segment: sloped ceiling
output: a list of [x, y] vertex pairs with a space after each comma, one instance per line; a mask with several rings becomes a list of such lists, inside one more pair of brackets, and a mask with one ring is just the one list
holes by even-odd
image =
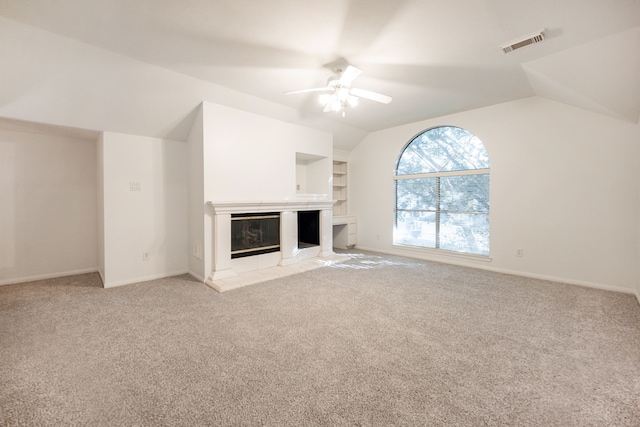
[[578, 107], [637, 123], [640, 115], [640, 27], [629, 30], [571, 48], [522, 64], [525, 72], [535, 94]]
[[[181, 122], [197, 105], [197, 99], [248, 106], [263, 104], [260, 110], [276, 112], [287, 120], [331, 131], [339, 148], [352, 149], [367, 132], [536, 95], [637, 123], [640, 118], [640, 0], [376, 0], [91, 0], [0, 0], [0, 16], [45, 32], [77, 41], [94, 48], [92, 54], [109, 64], [115, 61], [97, 53], [96, 48], [193, 78], [194, 84], [183, 79], [178, 85], [193, 96], [169, 103], [176, 94], [175, 86], [166, 94], [154, 94], [154, 101], [171, 105], [160, 119], [165, 122]], [[114, 79], [95, 76], [113, 87], [100, 88], [86, 77], [82, 90], [83, 98], [114, 103], [114, 108], [103, 108], [104, 121], [86, 119], [94, 128], [108, 125], [111, 130], [163, 136], [161, 123], [142, 111], [142, 103], [126, 102], [148, 96], [150, 88], [128, 84], [126, 100], [92, 91], [121, 92]], [[337, 61], [346, 61], [365, 70], [353, 86], [388, 94], [394, 98], [389, 106], [363, 100], [357, 108], [348, 111], [344, 118], [334, 113], [323, 113], [315, 94], [283, 95], [286, 91], [323, 86]], [[69, 97], [50, 86], [47, 93], [38, 93], [39, 81], [51, 80], [46, 69], [19, 69], [26, 61], [0, 64], [0, 116], [29, 120], [29, 104], [40, 113], [49, 99]], [[15, 55], [16, 45], [26, 56], [44, 36], [5, 24], [2, 33], [6, 51]], [[542, 28], [546, 29], [546, 41], [505, 55], [500, 45]], [[70, 48], [63, 48], [66, 74], [78, 76], [94, 71], [80, 59], [74, 62]], [[164, 137], [186, 138], [187, 125], [166, 130]], [[55, 82], [69, 91], [74, 82]], [[29, 85], [19, 83], [25, 73], [32, 80]], [[74, 114], [73, 105], [67, 105], [67, 116]], [[204, 88], [195, 80], [216, 85]], [[71, 73], [73, 66], [85, 68]]]

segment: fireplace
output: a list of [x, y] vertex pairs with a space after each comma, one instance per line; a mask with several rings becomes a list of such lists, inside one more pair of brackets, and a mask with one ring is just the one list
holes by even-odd
[[239, 213], [231, 215], [231, 257], [232, 259], [280, 251], [280, 212], [271, 212], [269, 213]]
[[[211, 271], [205, 282], [219, 291], [239, 286], [237, 281], [232, 284], [228, 280], [242, 279], [236, 276], [247, 274], [251, 277], [262, 276], [248, 273], [279, 268], [283, 270], [296, 269], [293, 265], [308, 260], [317, 260], [323, 262], [336, 256], [332, 249], [332, 200], [323, 199], [317, 200], [307, 200], [303, 199], [276, 201], [241, 202], [208, 202], [211, 215], [211, 222], [205, 225], [205, 233], [211, 233], [211, 246], [205, 245], [205, 271]], [[306, 224], [306, 230], [298, 230], [298, 224]], [[304, 235], [299, 239], [299, 232]]]

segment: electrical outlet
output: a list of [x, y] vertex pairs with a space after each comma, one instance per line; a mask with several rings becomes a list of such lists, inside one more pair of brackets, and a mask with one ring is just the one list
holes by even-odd
[[516, 250], [516, 257], [523, 257], [523, 249], [521, 248], [517, 249]]
[[151, 255], [150, 252], [144, 252], [143, 251], [142, 256], [143, 261], [149, 261], [151, 259]]
[[141, 191], [141, 186], [140, 182], [132, 182], [134, 181], [130, 182], [130, 191]]

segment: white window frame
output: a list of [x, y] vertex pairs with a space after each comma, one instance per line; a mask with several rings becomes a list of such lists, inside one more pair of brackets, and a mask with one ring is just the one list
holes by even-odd
[[[397, 169], [407, 148], [420, 136], [432, 130], [442, 127], [456, 127], [443, 125], [428, 129], [418, 134], [407, 143], [401, 151], [396, 164], [396, 170], [394, 173], [394, 220], [393, 247], [415, 251], [483, 261], [491, 261], [490, 253], [486, 255], [467, 252], [462, 252], [439, 248], [439, 239], [440, 235], [439, 228], [440, 223], [439, 218], [441, 213], [488, 214], [490, 217], [490, 210], [478, 212], [441, 210], [437, 195], [436, 210], [404, 209], [398, 209], [398, 204], [397, 181], [412, 179], [451, 177], [474, 175], [490, 175], [490, 168], [473, 169], [469, 169], [453, 171], [441, 171], [415, 174], [397, 175]], [[395, 238], [397, 223], [397, 215], [399, 211], [410, 212], [432, 212], [436, 214], [436, 247], [419, 246], [403, 243], [396, 243]], [[440, 187], [438, 182], [436, 185], [437, 194]]]

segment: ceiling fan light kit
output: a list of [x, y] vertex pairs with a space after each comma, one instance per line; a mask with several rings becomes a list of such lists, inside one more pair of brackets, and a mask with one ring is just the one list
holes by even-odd
[[345, 111], [347, 107], [354, 107], [358, 105], [358, 98], [350, 94], [348, 88], [341, 87], [334, 92], [321, 94], [319, 97], [320, 104], [325, 107], [324, 111], [330, 111], [341, 112], [343, 117], [346, 115]]
[[333, 76], [328, 79], [326, 87], [306, 89], [287, 92], [284, 94], [290, 94], [310, 92], [322, 92], [319, 97], [319, 101], [324, 107], [323, 112], [328, 112], [332, 111], [342, 113], [343, 118], [346, 114], [346, 109], [350, 107], [352, 108], [358, 105], [359, 98], [363, 98], [386, 104], [388, 104], [393, 99], [389, 96], [370, 91], [351, 87], [352, 83], [363, 72], [359, 68], [349, 65], [344, 70], [340, 69], [336, 70], [337, 76]]

